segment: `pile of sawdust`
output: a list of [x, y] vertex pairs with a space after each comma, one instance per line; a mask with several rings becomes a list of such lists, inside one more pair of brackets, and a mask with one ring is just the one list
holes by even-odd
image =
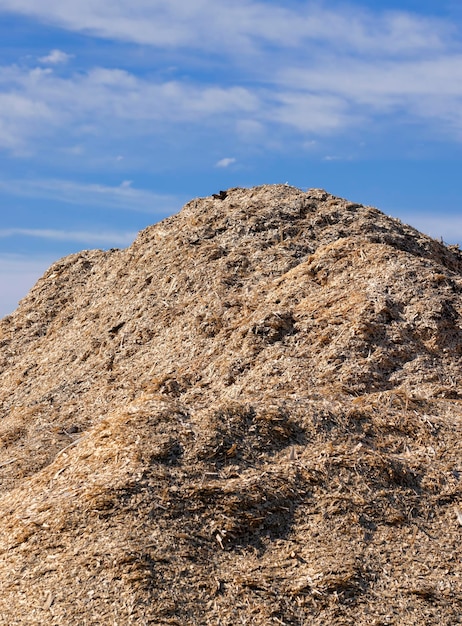
[[462, 254], [373, 209], [346, 201], [319, 190], [307, 191], [280, 185], [230, 191], [191, 202], [177, 215], [143, 231], [128, 250], [79, 252], [54, 264], [10, 317], [0, 322], [0, 625], [93, 625], [166, 624], [189, 625], [452, 625], [462, 623], [461, 363], [462, 359]]

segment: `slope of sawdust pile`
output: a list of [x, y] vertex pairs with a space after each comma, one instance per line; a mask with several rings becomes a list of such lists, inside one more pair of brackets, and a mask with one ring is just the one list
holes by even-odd
[[177, 215], [143, 231], [128, 250], [79, 252], [54, 264], [10, 317], [0, 322], [0, 624], [55, 625], [327, 625], [452, 625], [462, 623], [462, 459], [461, 454], [462, 254], [375, 210], [314, 190], [307, 191], [280, 185], [237, 190], [191, 202]]

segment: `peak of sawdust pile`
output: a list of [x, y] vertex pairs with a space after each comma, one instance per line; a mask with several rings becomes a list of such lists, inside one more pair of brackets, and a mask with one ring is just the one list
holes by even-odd
[[142, 232], [128, 250], [84, 251], [55, 263], [10, 317], [0, 323], [0, 487], [0, 624], [54, 625], [147, 624], [208, 625], [457, 624], [462, 613], [461, 540], [461, 454], [462, 254], [455, 248], [447, 247], [375, 209], [348, 202], [320, 190], [307, 191], [280, 185], [231, 190], [191, 202], [178, 214]]

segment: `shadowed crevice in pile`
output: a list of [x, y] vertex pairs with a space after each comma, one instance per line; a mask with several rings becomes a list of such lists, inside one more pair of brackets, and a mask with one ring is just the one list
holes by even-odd
[[0, 624], [191, 624], [204, 625], [445, 624], [457, 624], [462, 610], [462, 589], [458, 568], [461, 558], [461, 460], [462, 255], [455, 247], [447, 247], [375, 209], [334, 197], [322, 190], [301, 191], [281, 184], [250, 189], [230, 189], [223, 195], [190, 201], [179, 214], [143, 231], [127, 250], [85, 251], [56, 262], [21, 303], [17, 311], [0, 322]]

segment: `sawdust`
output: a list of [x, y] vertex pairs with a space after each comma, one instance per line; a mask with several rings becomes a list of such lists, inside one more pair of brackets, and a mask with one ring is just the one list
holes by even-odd
[[373, 209], [334, 197], [322, 190], [301, 191], [283, 184], [232, 190], [190, 202], [176, 215], [143, 231], [127, 250], [84, 251], [54, 263], [13, 314], [0, 322], [0, 624], [42, 625], [157, 624], [202, 625], [452, 625], [462, 623], [461, 474], [462, 254]]

